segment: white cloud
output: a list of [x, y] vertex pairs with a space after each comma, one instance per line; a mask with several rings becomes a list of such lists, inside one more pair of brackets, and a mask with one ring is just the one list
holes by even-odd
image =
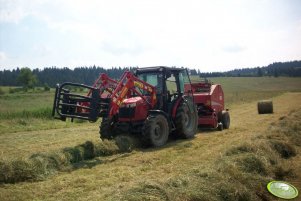
[[0, 3], [0, 22], [12, 22], [16, 23], [25, 16], [26, 16], [26, 12], [23, 7], [22, 2], [23, 1], [11, 0], [13, 1], [1, 0]]
[[32, 0], [28, 1], [20, 0], [0, 0], [0, 22], [4, 22], [8, 23], [12, 22], [13, 23], [18, 23], [27, 16], [29, 15], [33, 15], [39, 6], [44, 4], [47, 0]]
[[[158, 65], [170, 65], [194, 67], [210, 70], [214, 67], [225, 66], [230, 68], [252, 66], [265, 65], [278, 59], [289, 60], [293, 58], [300, 58], [300, 42], [301, 24], [291, 28], [293, 20], [290, 15], [290, 4], [283, 1], [249, 1], [231, 0], [227, 1], [211, 0], [200, 1], [196, 0], [155, 0], [151, 1], [145, 0], [114, 0], [110, 1], [98, 0], [33, 0], [29, 1], [15, 0], [0, 0], [0, 27], [2, 22], [21, 23], [26, 16], [31, 16], [41, 24], [21, 24], [25, 27], [28, 26], [28, 30], [33, 30], [42, 24], [43, 28], [48, 30], [44, 33], [45, 41], [38, 40], [40, 36], [35, 35], [32, 44], [24, 49], [33, 51], [18, 52], [19, 63], [30, 62], [25, 65], [56, 65], [73, 67], [80, 65], [85, 65], [120, 66], [137, 65], [141, 66]], [[300, 14], [296, 14], [294, 18], [301, 19]], [[6, 53], [10, 55], [17, 54], [10, 52]], [[9, 47], [10, 41], [5, 41]], [[38, 59], [37, 55], [44, 55]]]
[[6, 52], [2, 52], [1, 50], [0, 55], [0, 61], [3, 61], [7, 59], [7, 57], [5, 53]]
[[35, 53], [35, 56], [41, 57], [45, 57], [49, 55], [53, 54], [54, 50], [51, 48], [45, 45], [41, 44], [37, 44], [32, 47], [34, 48], [32, 48]]

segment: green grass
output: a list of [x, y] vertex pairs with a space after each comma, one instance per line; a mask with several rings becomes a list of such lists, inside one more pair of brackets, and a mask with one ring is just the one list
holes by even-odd
[[48, 92], [41, 91], [39, 92], [32, 93], [20, 92], [12, 94], [5, 94], [1, 96], [0, 97], [0, 104], [4, 107], [0, 107], [0, 113], [3, 114], [8, 113], [12, 113], [26, 111], [30, 111], [34, 110], [34, 111], [45, 108], [52, 108], [53, 101], [54, 97], [54, 91]]
[[[230, 105], [257, 100], [267, 99], [281, 94], [288, 91], [294, 92], [301, 91], [301, 78], [295, 78], [281, 77], [277, 78], [271, 77], [248, 77], [244, 78], [238, 77], [226, 77], [224, 78], [212, 78], [211, 81], [222, 85], [224, 92], [226, 105]], [[54, 90], [48, 91], [44, 91], [36, 89], [35, 91], [23, 92], [19, 92], [11, 94], [7, 93], [9, 87], [1, 87], [5, 93], [0, 98], [0, 119], [21, 118], [40, 118], [43, 116], [48, 118], [52, 107], [54, 95]], [[195, 76], [191, 78], [194, 81], [200, 79]]]
[[33, 90], [30, 90], [27, 92], [22, 91], [14, 93], [9, 93], [9, 88], [16, 88], [14, 87], [0, 87], [6, 92], [2, 95], [0, 95], [0, 105], [3, 107], [0, 107], [0, 134], [23, 131], [28, 131], [43, 130], [59, 128], [81, 125], [82, 121], [76, 121], [72, 125], [68, 119], [67, 122], [63, 122], [53, 119], [51, 115], [54, 97], [54, 88], [49, 91], [43, 91], [42, 88]]
[[[301, 152], [300, 121], [301, 117], [300, 98], [300, 93], [283, 93], [289, 91], [297, 92], [301, 90], [299, 78], [283, 78], [213, 78], [214, 82], [223, 84], [227, 103], [230, 107], [231, 123], [230, 129], [222, 131], [202, 131], [192, 140], [170, 140], [167, 145], [161, 148], [140, 149], [135, 146], [134, 142], [123, 136], [119, 137], [108, 149], [99, 142], [99, 123], [79, 123], [63, 122], [46, 117], [53, 102], [53, 92], [7, 93], [0, 96], [0, 176], [8, 183], [0, 185], [0, 195], [3, 200], [134, 200], [267, 200], [275, 199], [266, 190], [266, 185], [270, 180], [279, 179], [291, 182], [300, 189]], [[256, 101], [268, 98], [272, 98], [274, 105], [274, 113], [267, 115], [257, 115]], [[91, 141], [93, 146], [82, 145], [87, 141]]]
[[[160, 149], [134, 149], [130, 154], [114, 154], [110, 156], [101, 155], [90, 160], [81, 160], [96, 155], [91, 146], [82, 147], [82, 143], [95, 134], [98, 129], [91, 129], [93, 125], [85, 129], [66, 129], [58, 134], [59, 129], [53, 129], [53, 139], [47, 138], [42, 144], [39, 140], [51, 134], [37, 131], [34, 136], [30, 133], [22, 133], [26, 138], [19, 140], [18, 148], [21, 143], [25, 143], [24, 150], [30, 150], [34, 153], [41, 153], [40, 149], [44, 148], [43, 154], [37, 154], [33, 163], [29, 153], [28, 157], [11, 159], [19, 154], [10, 150], [10, 160], [0, 164], [6, 174], [5, 178], [8, 183], [0, 185], [0, 194], [7, 200], [72, 200], [76, 199], [83, 200], [87, 199], [92, 200], [188, 200], [275, 200], [266, 190], [266, 184], [271, 180], [281, 178], [290, 182], [295, 178], [298, 170], [298, 161], [296, 157], [300, 157], [300, 147], [295, 143], [294, 138], [300, 138], [300, 126], [301, 112], [300, 107], [294, 111], [283, 113], [284, 109], [276, 111], [273, 115], [257, 115], [256, 120], [248, 115], [238, 115], [239, 108], [233, 111], [234, 125], [226, 132], [209, 132], [198, 135], [194, 140], [180, 140], [172, 142]], [[271, 143], [275, 140], [288, 143], [296, 148], [296, 156], [284, 159]], [[293, 94], [289, 96], [285, 95], [276, 99], [275, 103], [277, 107], [287, 100], [300, 97]], [[263, 124], [247, 131], [246, 125], [240, 125], [247, 119], [251, 119], [255, 125], [259, 121]], [[83, 142], [70, 146], [65, 143], [80, 138]], [[50, 151], [53, 142], [60, 143], [60, 148]], [[1, 143], [13, 145], [16, 141], [11, 139]], [[74, 161], [67, 157], [63, 153], [71, 153]], [[33, 150], [28, 147], [31, 143], [38, 146]], [[292, 102], [290, 108], [295, 107], [298, 102]], [[86, 136], [80, 137], [80, 133]], [[17, 133], [11, 134], [17, 136]]]

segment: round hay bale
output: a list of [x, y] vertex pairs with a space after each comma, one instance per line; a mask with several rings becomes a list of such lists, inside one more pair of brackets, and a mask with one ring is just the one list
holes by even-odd
[[273, 102], [269, 100], [261, 100], [263, 101], [259, 101], [257, 104], [258, 114], [268, 114], [273, 113]]

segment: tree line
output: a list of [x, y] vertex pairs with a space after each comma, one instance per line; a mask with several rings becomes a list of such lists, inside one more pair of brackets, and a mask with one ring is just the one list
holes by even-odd
[[[28, 85], [29, 88], [32, 85], [23, 81], [27, 79], [23, 77], [30, 77], [27, 72], [30, 71], [32, 75], [29, 79], [33, 79], [37, 81], [33, 81], [35, 86], [42, 86], [47, 85], [53, 88], [57, 83], [70, 82], [81, 83], [85, 84], [90, 85], [97, 79], [100, 73], [105, 73], [109, 76], [115, 79], [119, 78], [126, 69], [130, 71], [135, 69], [131, 67], [127, 68], [113, 68], [107, 69], [100, 67], [93, 66], [91, 67], [79, 67], [74, 69], [70, 69], [66, 67], [62, 68], [52, 67], [47, 67], [43, 69], [35, 69], [31, 70], [28, 68], [18, 68], [11, 70], [6, 70], [0, 71], [0, 86], [17, 86]], [[26, 71], [27, 73], [23, 72]]]
[[259, 67], [247, 68], [239, 69], [239, 68], [225, 72], [217, 72], [199, 73], [197, 74], [201, 77], [252, 77], [271, 76], [276, 77], [280, 76], [295, 77], [300, 77], [301, 75], [301, 61], [289, 61], [287, 62], [277, 62], [270, 64], [267, 66]]
[[[81, 83], [85, 84], [90, 85], [96, 80], [100, 73], [105, 73], [109, 76], [115, 79], [119, 78], [125, 70], [132, 71], [137, 67], [128, 67], [124, 68], [118, 67], [114, 67], [107, 69], [102, 67], [93, 66], [89, 67], [78, 67], [74, 69], [66, 68], [48, 67], [41, 69], [17, 68], [12, 70], [0, 70], [0, 86], [24, 86], [28, 87], [39, 86], [46, 86], [54, 87], [57, 83], [70, 82]], [[284, 76], [297, 77], [301, 76], [301, 61], [291, 61], [287, 62], [276, 62], [271, 64], [267, 66], [261, 67], [249, 68], [237, 69], [225, 72], [207, 72], [205, 73], [195, 69], [190, 69], [191, 75], [197, 75], [201, 77], [246, 77], [275, 76], [273, 77]]]

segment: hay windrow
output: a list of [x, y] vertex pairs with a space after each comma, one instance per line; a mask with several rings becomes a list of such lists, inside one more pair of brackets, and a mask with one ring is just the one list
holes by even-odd
[[254, 152], [254, 147], [253, 149], [252, 145], [248, 144], [242, 144], [244, 145], [237, 146], [230, 149], [226, 152], [227, 157], [228, 156], [237, 154], [244, 153]]
[[141, 183], [135, 187], [131, 189], [125, 194], [124, 199], [125, 200], [139, 201], [144, 200], [153, 200], [168, 201], [170, 200], [164, 188], [164, 187], [159, 184], [155, 183]]
[[254, 173], [262, 175], [266, 175], [267, 174], [267, 170], [266, 166], [262, 160], [257, 157], [253, 154], [249, 155], [248, 155], [241, 158], [237, 161], [242, 171], [249, 173]]
[[296, 156], [296, 150], [293, 146], [288, 143], [280, 141], [275, 140], [271, 140], [271, 145], [275, 151], [281, 155], [281, 157], [286, 159]]
[[116, 144], [121, 152], [130, 152], [135, 148], [140, 146], [140, 140], [135, 137], [127, 135], [120, 135], [115, 138], [115, 140]]
[[63, 171], [71, 169], [71, 165], [85, 160], [89, 160], [95, 158], [95, 157], [108, 156], [119, 153], [130, 152], [133, 150], [135, 145], [131, 142], [129, 138], [121, 138], [116, 141], [110, 141], [106, 140], [95, 143], [88, 141], [82, 144], [78, 145], [74, 147], [68, 147], [58, 151], [47, 153], [38, 153], [34, 154], [28, 158], [13, 159], [11, 160], [5, 159], [0, 160], [0, 183], [13, 183], [27, 181], [36, 181], [45, 179], [47, 176], [52, 175], [59, 171]]

